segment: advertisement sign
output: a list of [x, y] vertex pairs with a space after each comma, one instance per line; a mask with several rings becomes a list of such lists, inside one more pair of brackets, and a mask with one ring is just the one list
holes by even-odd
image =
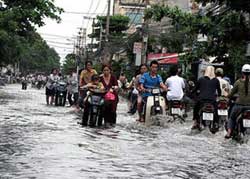
[[142, 43], [140, 42], [135, 42], [134, 45], [133, 49], [133, 53], [137, 54], [138, 53], [142, 54], [141, 53], [142, 49]]

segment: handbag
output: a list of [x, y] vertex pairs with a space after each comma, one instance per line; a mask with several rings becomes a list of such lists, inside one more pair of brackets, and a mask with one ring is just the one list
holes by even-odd
[[110, 101], [114, 101], [115, 99], [115, 95], [111, 92], [110, 91], [106, 93], [104, 97], [105, 100]]

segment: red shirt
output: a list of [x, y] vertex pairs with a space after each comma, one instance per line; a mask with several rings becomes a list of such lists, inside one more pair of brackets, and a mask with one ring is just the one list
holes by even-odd
[[[118, 86], [118, 82], [116, 77], [112, 75], [111, 75], [109, 83], [107, 85], [106, 83], [103, 76], [101, 77], [100, 82], [102, 82], [103, 85], [106, 90], [108, 90], [112, 88], [114, 86]], [[117, 101], [118, 99], [118, 94], [115, 90], [114, 93], [115, 94]]]

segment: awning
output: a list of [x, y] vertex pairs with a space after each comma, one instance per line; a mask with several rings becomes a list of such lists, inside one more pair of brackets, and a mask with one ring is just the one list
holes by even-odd
[[155, 60], [156, 60], [161, 64], [178, 64], [178, 54], [176, 53], [161, 53], [157, 54], [149, 54], [148, 57], [148, 62]]

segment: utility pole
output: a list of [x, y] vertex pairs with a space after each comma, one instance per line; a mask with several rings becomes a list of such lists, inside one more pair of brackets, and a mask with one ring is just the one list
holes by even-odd
[[[95, 30], [94, 31], [95, 18], [93, 18], [92, 27], [92, 34], [93, 34]], [[91, 52], [93, 52], [93, 38], [91, 38]]]
[[[101, 56], [103, 57], [101, 57], [103, 65], [104, 64], [109, 63], [109, 51], [108, 47], [109, 35], [110, 17], [111, 1], [112, 0], [108, 0], [108, 8], [106, 22], [105, 40], [106, 41], [105, 44], [102, 55]], [[101, 30], [102, 32], [102, 29]]]
[[105, 40], [108, 41], [109, 32], [110, 20], [110, 14], [111, 4], [111, 0], [108, 0], [108, 9], [107, 13], [106, 26], [106, 35]]
[[100, 28], [100, 37], [99, 48], [101, 51], [102, 43], [102, 38], [103, 28], [101, 23]]
[[80, 82], [79, 78], [79, 74], [78, 76], [79, 71], [79, 67], [80, 59], [79, 53], [80, 49], [79, 51], [80, 47], [80, 36], [77, 36], [75, 48], [75, 53], [76, 51], [75, 56], [76, 66], [77, 80], [77, 90], [79, 87], [79, 80]]
[[[143, 26], [143, 48], [142, 59], [142, 63], [147, 63], [147, 53], [148, 41], [149, 33], [148, 35], [149, 24], [148, 20], [145, 20]], [[150, 6], [149, 0], [146, 0], [146, 8], [148, 8], [149, 4]]]

